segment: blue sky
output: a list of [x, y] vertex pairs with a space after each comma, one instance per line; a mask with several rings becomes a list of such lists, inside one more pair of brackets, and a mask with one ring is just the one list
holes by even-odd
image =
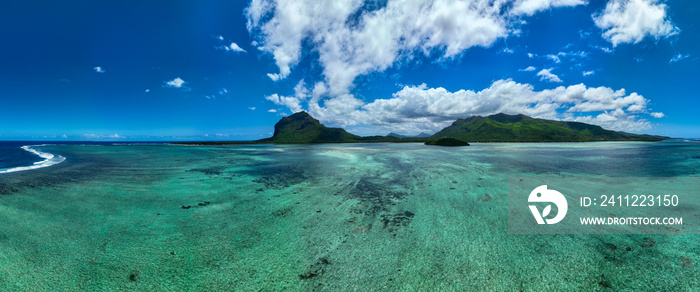
[[580, 121], [601, 125], [609, 129], [683, 137], [700, 137], [699, 99], [695, 86], [700, 79], [698, 1], [611, 0], [501, 0], [497, 1], [463, 0], [349, 1], [259, 0], [251, 1], [71, 1], [66, 4], [53, 1], [14, 1], [4, 4], [0, 18], [2, 44], [0, 48], [0, 140], [252, 140], [270, 136], [275, 121], [298, 110], [306, 110], [328, 126], [340, 126], [360, 135], [435, 132], [458, 118], [499, 113], [521, 113], [542, 118]]

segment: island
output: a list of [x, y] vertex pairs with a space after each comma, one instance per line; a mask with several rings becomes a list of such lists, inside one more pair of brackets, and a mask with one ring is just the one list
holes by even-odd
[[303, 144], [326, 143], [375, 143], [380, 142], [403, 143], [414, 143], [419, 142], [427, 145], [448, 146], [468, 146], [470, 142], [583, 142], [606, 141], [660, 141], [670, 138], [663, 136], [634, 134], [603, 129], [599, 126], [579, 122], [559, 121], [534, 118], [522, 114], [510, 115], [501, 113], [485, 117], [479, 116], [474, 116], [464, 119], [458, 119], [449, 126], [429, 136], [424, 133], [415, 137], [408, 137], [392, 133], [386, 136], [360, 136], [352, 134], [341, 128], [335, 128], [327, 127], [303, 110], [283, 118], [275, 124], [273, 137], [252, 141], [220, 141], [198, 142], [178, 142], [172, 144], [192, 145], [264, 144]]

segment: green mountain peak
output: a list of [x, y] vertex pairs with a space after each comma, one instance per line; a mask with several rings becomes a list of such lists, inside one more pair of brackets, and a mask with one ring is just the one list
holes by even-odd
[[301, 111], [283, 118], [274, 126], [274, 135], [270, 138], [259, 140], [259, 142], [274, 143], [331, 143], [354, 142], [360, 139], [361, 137], [351, 134], [340, 128], [330, 128], [325, 126], [306, 112]]
[[532, 118], [522, 114], [514, 115], [500, 113], [486, 117], [474, 116], [464, 119], [459, 119], [447, 127], [432, 136], [430, 140], [436, 140], [442, 138], [454, 138], [462, 141], [477, 142], [577, 142], [600, 141], [659, 141], [668, 137], [641, 135], [606, 130], [599, 126], [576, 122], [558, 121]]

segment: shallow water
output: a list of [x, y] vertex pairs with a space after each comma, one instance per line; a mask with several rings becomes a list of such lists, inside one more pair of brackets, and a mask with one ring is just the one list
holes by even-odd
[[582, 176], [693, 177], [700, 173], [700, 143], [668, 142], [653, 143], [609, 142], [599, 143], [529, 144], [476, 144], [458, 149], [412, 144], [244, 145], [207, 147], [159, 145], [55, 145], [36, 148], [66, 158], [61, 164], [41, 169], [0, 175], [0, 290], [64, 291], [81, 290], [190, 290], [269, 291], [291, 290], [357, 291], [572, 290], [662, 290], [683, 291], [700, 289], [700, 244], [696, 235], [508, 235], [508, 178], [527, 176]]

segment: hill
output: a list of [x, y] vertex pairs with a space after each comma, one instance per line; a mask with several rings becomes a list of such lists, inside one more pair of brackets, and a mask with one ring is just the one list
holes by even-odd
[[359, 142], [363, 138], [349, 133], [343, 129], [339, 128], [330, 128], [323, 125], [317, 120], [312, 117], [305, 111], [301, 111], [289, 116], [282, 118], [274, 127], [274, 133], [272, 137], [255, 141], [261, 143], [336, 143]]
[[606, 130], [599, 126], [576, 122], [557, 121], [532, 118], [521, 114], [517, 115], [509, 115], [501, 113], [485, 117], [475, 116], [465, 119], [459, 119], [447, 127], [430, 137], [430, 140], [437, 140], [441, 138], [454, 138], [462, 141], [477, 142], [578, 142], [601, 141], [659, 141], [669, 138], [660, 136], [646, 135], [640, 135]]

